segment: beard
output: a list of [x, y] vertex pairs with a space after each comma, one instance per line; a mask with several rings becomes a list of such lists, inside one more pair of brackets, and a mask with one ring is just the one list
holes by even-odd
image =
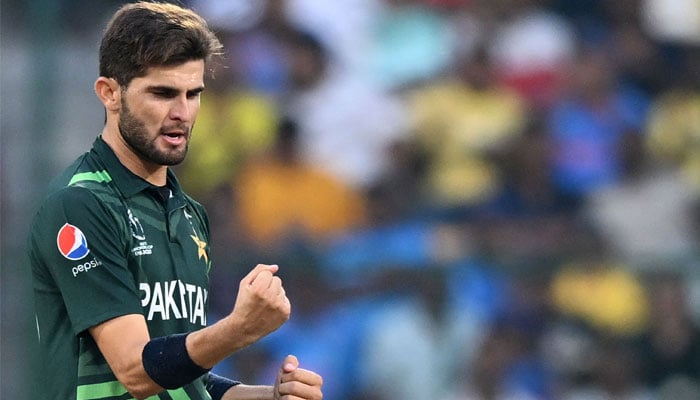
[[[122, 109], [119, 118], [118, 128], [122, 137], [127, 144], [141, 159], [158, 165], [171, 166], [179, 164], [184, 160], [188, 150], [189, 140], [184, 148], [160, 149], [157, 145], [157, 141], [158, 137], [162, 131], [155, 137], [150, 137], [145, 125], [142, 121], [131, 112], [124, 99], [122, 97]], [[190, 133], [190, 129], [185, 126], [178, 126], [178, 128], [183, 130], [188, 140]]]

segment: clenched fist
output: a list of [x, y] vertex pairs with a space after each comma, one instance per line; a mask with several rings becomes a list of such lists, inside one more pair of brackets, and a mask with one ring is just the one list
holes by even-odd
[[238, 334], [242, 334], [249, 339], [250, 343], [254, 342], [277, 329], [289, 319], [291, 307], [280, 278], [274, 274], [280, 269], [277, 265], [259, 264], [241, 280], [237, 297], [234, 308], [229, 317], [233, 324], [239, 329]]

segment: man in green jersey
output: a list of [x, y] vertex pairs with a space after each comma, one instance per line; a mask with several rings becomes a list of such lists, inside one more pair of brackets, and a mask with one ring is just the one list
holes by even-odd
[[204, 84], [204, 74], [212, 58], [222, 53], [220, 43], [199, 15], [175, 5], [140, 2], [121, 7], [109, 22], [100, 46], [100, 74], [94, 90], [106, 109], [106, 125], [89, 152], [80, 157], [53, 182], [50, 192], [34, 219], [29, 240], [29, 255], [32, 265], [38, 332], [44, 357], [45, 398], [50, 399], [271, 399], [322, 399], [322, 377], [311, 371], [300, 368], [296, 357], [288, 356], [282, 363], [277, 381], [271, 386], [246, 385], [212, 374], [209, 370], [220, 361], [274, 331], [289, 318], [290, 306], [275, 265], [258, 265], [241, 280], [232, 313], [207, 327], [208, 272], [211, 266], [207, 215], [202, 206], [184, 193], [168, 166], [180, 163], [185, 157]]

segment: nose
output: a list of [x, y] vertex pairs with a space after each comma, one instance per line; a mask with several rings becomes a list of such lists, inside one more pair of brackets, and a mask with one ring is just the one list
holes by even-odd
[[189, 98], [185, 95], [177, 97], [173, 99], [172, 107], [171, 107], [169, 115], [172, 120], [177, 120], [185, 122], [188, 122], [192, 120], [197, 110], [197, 104], [194, 104], [196, 100]]

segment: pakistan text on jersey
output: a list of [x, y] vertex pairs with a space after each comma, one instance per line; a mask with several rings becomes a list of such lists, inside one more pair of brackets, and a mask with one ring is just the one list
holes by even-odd
[[146, 312], [146, 317], [148, 321], [158, 318], [162, 320], [179, 319], [188, 319], [190, 323], [206, 326], [206, 317], [205, 306], [207, 299], [208, 292], [204, 288], [177, 280], [172, 281], [149, 283], [140, 283], [139, 288], [143, 295], [141, 303]]

